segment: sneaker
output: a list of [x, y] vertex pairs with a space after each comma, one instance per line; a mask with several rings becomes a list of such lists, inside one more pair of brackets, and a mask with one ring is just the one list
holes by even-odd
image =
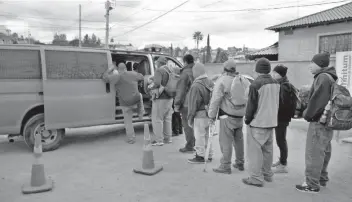
[[195, 149], [191, 148], [193, 149], [190, 149], [185, 147], [178, 150], [182, 153], [191, 153], [195, 152]]
[[166, 140], [164, 140], [164, 143], [167, 144], [171, 144], [172, 142], [172, 140], [170, 139]]
[[242, 179], [242, 182], [247, 185], [259, 187], [263, 187], [263, 185], [261, 182], [260, 184], [252, 182], [253, 181], [249, 178], [246, 178]]
[[204, 157], [198, 156], [196, 153], [196, 156], [192, 159], [188, 159], [188, 162], [192, 164], [201, 164], [205, 163]]
[[213, 159], [212, 158], [208, 158], [208, 162], [212, 162]]
[[156, 142], [151, 144], [153, 145], [151, 146], [163, 146], [165, 144], [162, 142]]
[[306, 184], [308, 183], [305, 182], [301, 185], [296, 185], [296, 190], [307, 193], [319, 193], [320, 189], [318, 188], [314, 188]]
[[219, 166], [219, 168], [215, 168], [212, 170], [216, 173], [227, 174], [231, 174], [232, 170], [231, 172], [231, 168], [226, 169], [226, 168], [221, 167], [223, 166]]
[[264, 180], [267, 182], [273, 182], [273, 177], [268, 177], [264, 176]]
[[129, 144], [133, 144], [137, 141], [134, 139], [130, 139], [125, 141]]
[[241, 171], [244, 171], [244, 165], [242, 164], [233, 164], [233, 167]]
[[275, 173], [288, 173], [288, 171], [287, 166], [280, 164], [274, 168], [273, 171]]
[[325, 187], [327, 186], [327, 182], [323, 181], [321, 181], [320, 184], [320, 186]]
[[280, 163], [282, 162], [278, 161], [272, 165], [272, 167], [276, 167], [282, 164]]

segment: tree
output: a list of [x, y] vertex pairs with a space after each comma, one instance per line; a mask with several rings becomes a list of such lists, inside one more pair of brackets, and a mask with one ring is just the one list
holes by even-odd
[[84, 37], [83, 42], [83, 44], [89, 44], [90, 40], [90, 38], [88, 34], [87, 33]]
[[171, 54], [169, 55], [174, 56], [173, 53], [174, 55], [173, 46], [171, 42], [170, 53]]
[[91, 40], [91, 44], [96, 44], [97, 42], [97, 38], [95, 34], [92, 34]]
[[74, 39], [70, 41], [69, 40], [69, 44], [70, 46], [74, 46], [78, 47], [79, 45], [79, 39], [76, 38]]
[[53, 45], [65, 46], [69, 45], [69, 41], [68, 43], [66, 34], [60, 34], [56, 33], [54, 36], [54, 38], [52, 42]]
[[212, 61], [211, 54], [210, 38], [209, 34], [208, 33], [207, 41], [206, 52], [206, 62], [210, 63]]
[[15, 31], [12, 35], [12, 36], [14, 39], [18, 39], [19, 37], [17, 33]]
[[200, 31], [196, 31], [193, 35], [193, 36], [194, 41], [195, 39], [197, 50], [199, 46], [199, 42], [203, 40], [203, 35]]
[[219, 48], [218, 47], [216, 57], [214, 63], [223, 63], [228, 60], [228, 56], [227, 54], [223, 49]]
[[182, 56], [181, 55], [181, 51], [182, 52], [181, 48], [177, 47], [176, 46], [174, 53], [175, 51], [175, 56], [178, 57]]

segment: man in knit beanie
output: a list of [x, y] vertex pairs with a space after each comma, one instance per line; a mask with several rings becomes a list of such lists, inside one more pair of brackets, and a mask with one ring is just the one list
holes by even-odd
[[275, 129], [276, 141], [280, 151], [280, 156], [279, 160], [271, 167], [274, 167], [274, 173], [288, 173], [287, 166], [287, 162], [288, 150], [286, 138], [287, 130], [289, 123], [294, 116], [297, 103], [297, 98], [296, 94], [297, 94], [295, 87], [290, 83], [286, 75], [288, 68], [283, 65], [277, 65], [272, 72], [272, 77], [278, 81], [280, 85], [280, 98], [278, 114], [277, 119], [278, 117], [278, 125]]
[[277, 119], [279, 104], [280, 84], [269, 74], [271, 71], [271, 65], [268, 59], [262, 58], [256, 62], [255, 71], [259, 76], [250, 84], [249, 90], [248, 101], [245, 118], [245, 123], [247, 126], [247, 150], [249, 177], [242, 180], [244, 184], [260, 187], [264, 186], [264, 181], [272, 182], [273, 174], [271, 167], [273, 162], [273, 129], [278, 126]]
[[[205, 163], [205, 152], [208, 145], [209, 131], [209, 120], [207, 112], [208, 107], [211, 97], [211, 91], [214, 85], [212, 81], [208, 77], [206, 73], [204, 65], [200, 63], [196, 63], [192, 69], [193, 75], [195, 79], [192, 84], [189, 92], [188, 103], [188, 115], [187, 117], [188, 121], [188, 125], [194, 129], [195, 140], [195, 149], [196, 151], [194, 159], [189, 159], [188, 162], [193, 164], [200, 163]], [[210, 148], [209, 156], [207, 160], [211, 162], [213, 154], [213, 149]]]
[[[213, 123], [219, 116], [220, 120], [220, 127], [219, 140], [222, 156], [220, 160], [220, 165], [218, 168], [214, 168], [213, 171], [217, 173], [227, 174], [231, 174], [232, 153], [234, 148], [236, 157], [235, 162], [232, 166], [236, 169], [243, 171], [244, 169], [244, 144], [242, 127], [243, 129], [243, 116], [245, 112], [247, 94], [250, 83], [247, 79], [239, 74], [236, 69], [236, 63], [232, 58], [224, 63], [224, 73], [217, 80], [215, 84], [211, 101], [209, 107], [208, 115]], [[241, 104], [238, 102], [232, 102], [237, 98], [245, 103]], [[233, 100], [232, 95], [236, 95], [235, 96]], [[240, 84], [236, 82], [240, 80]], [[239, 85], [232, 85], [233, 83]]]
[[327, 169], [331, 156], [331, 141], [333, 137], [333, 130], [327, 128], [322, 124], [320, 123], [320, 119], [324, 111], [325, 107], [329, 101], [331, 96], [331, 87], [338, 78], [334, 67], [329, 67], [330, 59], [330, 55], [327, 53], [321, 53], [314, 56], [309, 67], [314, 79], [310, 92], [308, 105], [303, 114], [304, 119], [309, 122], [309, 126], [307, 134], [306, 144], [305, 161], [306, 165], [305, 172], [305, 183], [296, 186], [297, 191], [316, 193], [320, 191], [320, 186], [326, 186], [329, 179]]

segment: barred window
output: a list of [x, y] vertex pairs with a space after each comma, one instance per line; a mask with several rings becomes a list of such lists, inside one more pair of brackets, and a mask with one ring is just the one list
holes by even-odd
[[0, 79], [42, 79], [41, 67], [40, 54], [39, 50], [20, 50], [10, 49], [12, 50], [4, 49], [0, 49]]
[[352, 33], [343, 33], [345, 34], [328, 35], [324, 36], [320, 36], [319, 41], [319, 53], [325, 52], [329, 52], [330, 54], [334, 54], [337, 52], [352, 51]]
[[47, 77], [49, 79], [101, 79], [103, 73], [107, 70], [108, 66], [108, 61], [106, 53], [81, 52], [67, 51], [45, 50], [46, 65]]

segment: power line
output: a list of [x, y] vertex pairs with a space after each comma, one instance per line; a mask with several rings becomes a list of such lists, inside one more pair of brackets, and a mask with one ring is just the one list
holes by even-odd
[[[260, 11], [275, 10], [291, 8], [304, 7], [308, 7], [324, 5], [333, 4], [342, 3], [350, 1], [351, 0], [339, 0], [341, 1], [325, 2], [317, 3], [301, 5], [295, 5], [278, 7], [256, 8], [237, 9], [227, 10], [208, 10], [204, 11], [194, 10], [184, 10], [176, 11], [174, 12], [187, 13], [218, 13], [235, 12], [254, 11]], [[143, 9], [145, 10], [159, 12], [165, 11], [167, 10], [148, 9]], [[119, 6], [129, 7], [131, 6], [121, 5]]]
[[118, 36], [122, 36], [132, 32], [145, 26], [151, 23], [164, 16], [173, 11], [182, 6], [188, 2], [190, 1], [188, 0], [184, 2], [170, 10], [159, 16], [139, 26], [131, 30], [126, 32], [121, 35]]

